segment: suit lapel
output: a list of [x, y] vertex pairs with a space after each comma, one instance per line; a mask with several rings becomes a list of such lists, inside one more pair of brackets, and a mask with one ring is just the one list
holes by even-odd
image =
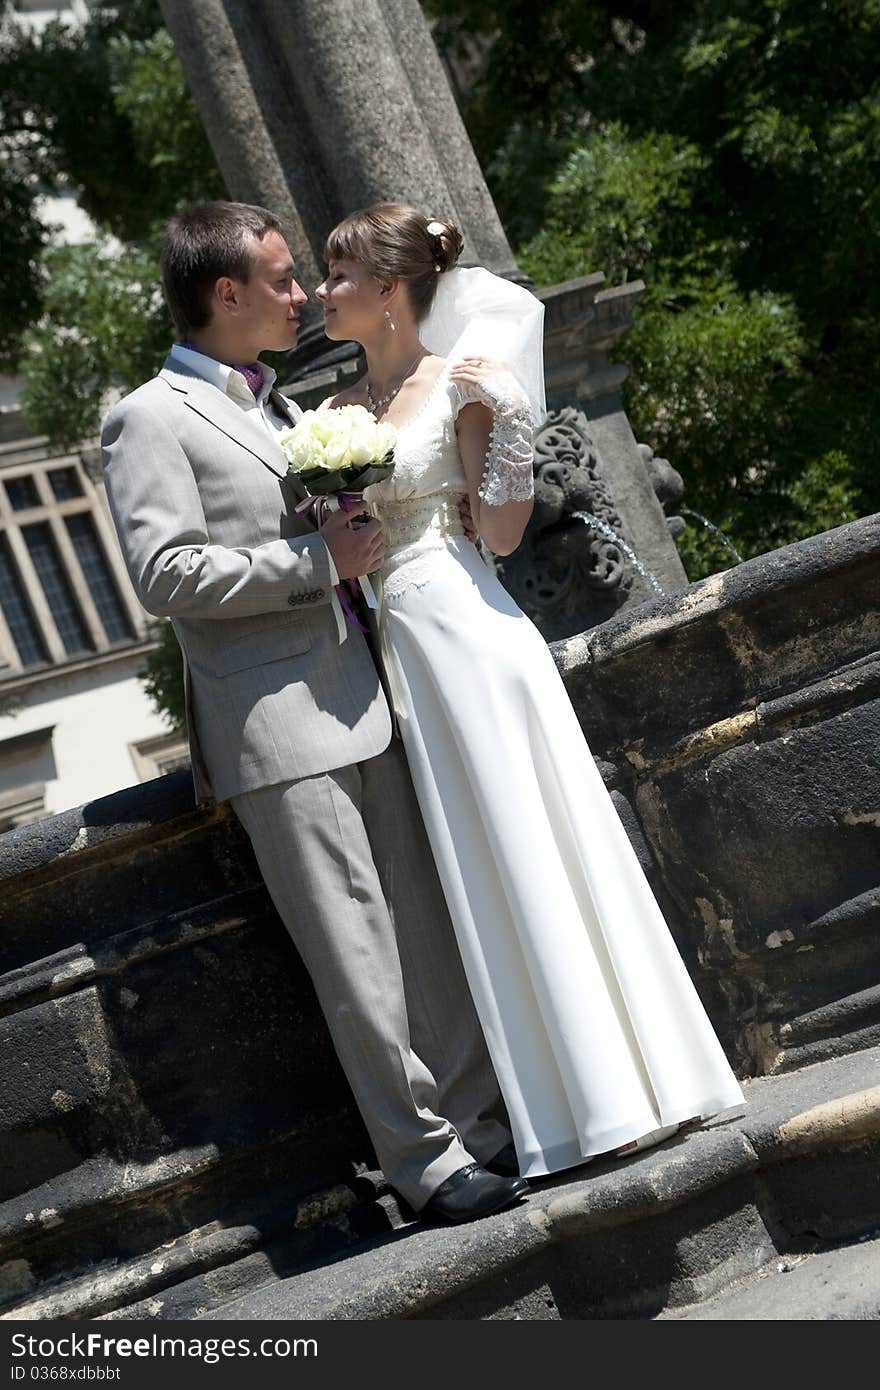
[[301, 417], [302, 413], [301, 408], [284, 395], [278, 388], [273, 386], [269, 394], [269, 400], [280, 414], [284, 415], [293, 427]]
[[[288, 478], [296, 491], [305, 497], [306, 491], [287, 471], [287, 464], [279, 444], [274, 441], [264, 427], [215, 386], [202, 378], [172, 357], [168, 357], [159, 374], [171, 387], [184, 395], [186, 404], [210, 424], [252, 454], [281, 478]], [[279, 392], [273, 390], [270, 397], [278, 410], [294, 423], [292, 407]]]

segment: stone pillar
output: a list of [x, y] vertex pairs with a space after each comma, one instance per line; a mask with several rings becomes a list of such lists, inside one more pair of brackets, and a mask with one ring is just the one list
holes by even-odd
[[[646, 288], [641, 280], [603, 289], [604, 275], [597, 273], [538, 292], [545, 305], [545, 374], [548, 409], [576, 406], [587, 417], [590, 435], [622, 522], [622, 533], [645, 566], [654, 574], [666, 592], [672, 592], [688, 582], [664, 513], [622, 403], [620, 391], [629, 371], [625, 363], [609, 361], [609, 353], [632, 325], [634, 305]], [[636, 582], [633, 596], [641, 599], [652, 595], [643, 582]]]
[[[299, 153], [295, 138], [287, 134], [299, 115], [296, 92], [280, 71], [264, 29], [255, 16], [260, 7], [255, 3], [253, 33], [242, 22], [247, 5], [224, 5], [221, 0], [160, 0], [161, 8], [231, 199], [267, 206], [279, 216], [298, 259], [300, 273], [309, 286], [317, 277], [321, 260], [313, 253], [306, 228], [310, 215], [313, 221], [320, 204], [320, 190], [314, 186], [300, 213], [289, 173]], [[309, 167], [301, 171], [301, 179], [308, 175]], [[262, 71], [262, 82], [255, 80]]]
[[[301, 280], [308, 291], [323, 277], [323, 246], [326, 233], [343, 215], [381, 199], [404, 200], [435, 216], [452, 216], [465, 235], [464, 263], [480, 263], [501, 274], [519, 277], [509, 245], [457, 109], [418, 0], [244, 0], [161, 0], [161, 7], [231, 198], [267, 205], [280, 216], [298, 262]], [[305, 362], [323, 342], [315, 300], [307, 308], [299, 362]]]
[[443, 66], [418, 0], [381, 0], [405, 72], [429, 132], [466, 239], [462, 263], [483, 265], [506, 277], [523, 282], [528, 280], [518, 269], [469, 137], [462, 121]]

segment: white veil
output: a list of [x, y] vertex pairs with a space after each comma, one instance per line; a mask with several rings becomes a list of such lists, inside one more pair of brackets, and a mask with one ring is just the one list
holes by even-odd
[[434, 302], [425, 320], [420, 325], [420, 338], [429, 351], [454, 361], [466, 354], [483, 355], [501, 360], [507, 365], [528, 398], [536, 423], [540, 424], [546, 416], [546, 405], [543, 364], [543, 331], [544, 305], [528, 290], [481, 267], [453, 269], [441, 274]]

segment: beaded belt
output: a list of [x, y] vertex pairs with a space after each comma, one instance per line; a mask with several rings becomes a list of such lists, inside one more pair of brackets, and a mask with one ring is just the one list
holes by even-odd
[[459, 496], [440, 492], [417, 497], [373, 504], [371, 509], [382, 524], [386, 551], [416, 543], [421, 539], [465, 536], [459, 512]]

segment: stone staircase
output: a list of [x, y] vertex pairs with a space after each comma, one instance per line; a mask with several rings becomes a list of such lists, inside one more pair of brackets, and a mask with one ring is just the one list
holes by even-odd
[[535, 1185], [520, 1207], [462, 1228], [413, 1227], [402, 1241], [400, 1233], [378, 1237], [359, 1253], [277, 1280], [206, 1315], [215, 1319], [623, 1319], [736, 1317], [738, 1302], [754, 1307], [753, 1280], [834, 1257], [836, 1281], [821, 1313], [792, 1292], [777, 1304], [781, 1318], [828, 1316], [828, 1304], [860, 1308], [860, 1316], [880, 1316], [880, 1294], [863, 1289], [856, 1266], [853, 1290], [847, 1287], [846, 1247], [877, 1234], [880, 1223], [880, 1049], [872, 1049], [775, 1077], [746, 1082], [747, 1110], [741, 1118], [681, 1134], [667, 1144], [625, 1161], [604, 1160]]
[[174, 774], [0, 837], [0, 1318], [23, 1319], [290, 1317], [572, 1318], [736, 1315], [741, 1280], [768, 1279], [780, 1263], [846, 1262], [845, 1246], [880, 1227], [878, 1055], [880, 1048], [880, 663], [880, 516], [750, 561], [555, 646], [556, 657], [617, 807], [714, 1022], [747, 1087], [746, 1116], [692, 1133], [625, 1163], [591, 1164], [540, 1185], [519, 1208], [457, 1231], [415, 1223], [386, 1188], [329, 1043], [307, 976], [263, 889], [247, 840], [228, 808], [194, 810], [188, 773]]
[[329, 1044], [306, 974], [264, 891], [245, 837], [228, 811], [194, 811], [189, 774], [179, 773], [5, 835], [0, 843], [0, 1305], [14, 1317], [91, 1317], [147, 1298], [196, 1274], [204, 1280], [283, 1236], [289, 1259], [301, 1264], [320, 1250], [337, 1251], [399, 1218], [385, 1214], [385, 1187]]

